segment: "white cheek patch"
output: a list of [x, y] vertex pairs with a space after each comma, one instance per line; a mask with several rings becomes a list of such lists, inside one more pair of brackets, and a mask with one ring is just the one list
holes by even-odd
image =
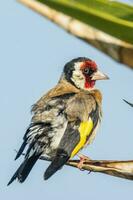
[[80, 67], [81, 63], [79, 62], [74, 65], [75, 70], [73, 72], [72, 76], [72, 80], [77, 87], [83, 89], [84, 89], [85, 82], [85, 78], [84, 75], [83, 76], [81, 69], [80, 71]]

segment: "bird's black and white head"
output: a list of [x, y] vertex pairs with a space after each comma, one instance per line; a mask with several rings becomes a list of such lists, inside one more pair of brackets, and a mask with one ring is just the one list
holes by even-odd
[[63, 73], [63, 77], [69, 82], [78, 88], [86, 90], [93, 89], [95, 85], [96, 80], [103, 80], [108, 79], [108, 76], [107, 76], [98, 70], [97, 65], [96, 63], [88, 58], [83, 57], [79, 57], [79, 58], [74, 59], [67, 63], [66, 64], [64, 67]]

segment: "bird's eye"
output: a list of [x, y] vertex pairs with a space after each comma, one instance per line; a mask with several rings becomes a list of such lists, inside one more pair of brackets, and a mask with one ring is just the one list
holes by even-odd
[[88, 68], [84, 68], [83, 73], [87, 75], [91, 75], [94, 71], [92, 69]]
[[86, 68], [82, 71], [86, 74], [89, 74], [90, 70], [89, 68]]

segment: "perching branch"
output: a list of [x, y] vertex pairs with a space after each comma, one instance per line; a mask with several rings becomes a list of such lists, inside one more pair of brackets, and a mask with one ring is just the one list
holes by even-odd
[[37, 1], [33, 0], [16, 0], [19, 2], [30, 8], [38, 13], [52, 21], [64, 29], [68, 32], [90, 44], [108, 55], [117, 61], [127, 65], [131, 67], [133, 67], [133, 61], [132, 57], [133, 53], [133, 45], [129, 44], [125, 42], [115, 38], [109, 35], [90, 26], [78, 20], [55, 10]]
[[[91, 160], [85, 156], [86, 158], [86, 159], [82, 167], [82, 169], [90, 172], [97, 172], [107, 174], [113, 176], [122, 178], [126, 179], [133, 180], [133, 160], [124, 161], [112, 160]], [[79, 160], [70, 160], [65, 164], [68, 166], [69, 166], [73, 167], [78, 168], [78, 163], [81, 161]], [[43, 156], [42, 157], [41, 155], [40, 160], [49, 161], [51, 161], [52, 160]], [[25, 156], [24, 152], [22, 155]], [[16, 149], [15, 152], [17, 152]]]
[[[125, 161], [119, 161], [97, 160], [92, 160], [88, 159], [88, 161], [87, 159], [83, 165], [82, 169], [90, 172], [98, 172], [106, 174], [113, 176], [124, 178], [126, 179], [133, 180], [133, 160]], [[79, 163], [79, 160], [70, 160], [66, 165], [77, 168], [77, 164]], [[43, 157], [42, 157], [39, 159], [50, 161], [50, 160]]]

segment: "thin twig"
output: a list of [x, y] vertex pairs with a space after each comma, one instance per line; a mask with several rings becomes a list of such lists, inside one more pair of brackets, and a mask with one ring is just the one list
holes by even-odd
[[126, 103], [132, 107], [133, 107], [133, 103], [128, 102], [127, 100], [123, 99]]

